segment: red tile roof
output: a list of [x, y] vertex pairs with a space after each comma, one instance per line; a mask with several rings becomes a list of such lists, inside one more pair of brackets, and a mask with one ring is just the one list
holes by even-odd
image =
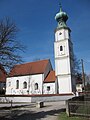
[[28, 75], [37, 74], [44, 73], [49, 61], [50, 60], [39, 60], [41, 61], [32, 62], [18, 65], [15, 65], [12, 69], [9, 75], [9, 77], [15, 76]]
[[44, 83], [55, 82], [56, 78], [55, 73], [55, 71], [50, 71], [46, 78], [45, 77]]
[[0, 82], [6, 82], [6, 78], [7, 74], [2, 65], [0, 63]]

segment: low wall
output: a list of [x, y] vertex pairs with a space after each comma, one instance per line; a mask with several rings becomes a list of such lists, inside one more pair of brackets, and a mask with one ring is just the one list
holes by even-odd
[[1, 97], [0, 95], [0, 102], [4, 102], [8, 103], [12, 101], [13, 102], [20, 102], [18, 103], [23, 102], [31, 102], [31, 97], [23, 97], [17, 96], [19, 97], [11, 97], [13, 96], [8, 97], [4, 96], [6, 97]]
[[12, 102], [10, 101], [15, 102], [32, 102], [43, 101], [47, 102], [48, 101], [64, 101], [69, 99], [75, 96], [72, 94], [46, 94], [44, 95], [6, 95], [0, 96], [0, 102]]
[[48, 102], [53, 101], [51, 102], [56, 101], [64, 101], [69, 99], [75, 96], [71, 95], [52, 95], [54, 96], [50, 95], [45, 95], [47, 96], [39, 96], [33, 97], [31, 98], [31, 102], [42, 101]]

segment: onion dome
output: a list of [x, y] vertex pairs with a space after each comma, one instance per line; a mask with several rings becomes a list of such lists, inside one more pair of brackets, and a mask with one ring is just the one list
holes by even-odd
[[60, 12], [56, 14], [55, 19], [58, 23], [58, 28], [63, 27], [67, 27], [66, 22], [68, 20], [68, 16], [65, 11], [64, 13], [62, 10], [62, 6], [60, 4]]

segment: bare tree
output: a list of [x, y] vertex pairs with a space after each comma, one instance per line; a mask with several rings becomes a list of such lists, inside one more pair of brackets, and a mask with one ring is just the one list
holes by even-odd
[[18, 32], [18, 29], [14, 22], [9, 19], [10, 18], [6, 18], [2, 20], [0, 20], [0, 65], [1, 63], [4, 68], [5, 66], [5, 69], [9, 69], [14, 65], [18, 63], [21, 63], [22, 62], [22, 58], [19, 53], [21, 51], [23, 51], [24, 47], [24, 46], [19, 43], [16, 39], [16, 36]]
[[76, 84], [83, 84], [82, 78], [81, 67], [81, 61], [78, 59], [77, 58], [74, 54], [74, 72], [75, 76]]
[[74, 54], [74, 71], [75, 75], [79, 74], [80, 73], [81, 75], [81, 61], [78, 59], [77, 58]]

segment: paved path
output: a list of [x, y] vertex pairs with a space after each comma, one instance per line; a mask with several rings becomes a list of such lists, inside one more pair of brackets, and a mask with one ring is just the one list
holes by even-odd
[[57, 120], [57, 116], [59, 115], [61, 111], [65, 110], [65, 102], [63, 101], [59, 101], [61, 102], [46, 102], [44, 103], [44, 107], [42, 108], [36, 108], [36, 104], [32, 104], [25, 106], [17, 108], [13, 108], [12, 110], [7, 110], [9, 109], [5, 110], [0, 110], [0, 120]]

